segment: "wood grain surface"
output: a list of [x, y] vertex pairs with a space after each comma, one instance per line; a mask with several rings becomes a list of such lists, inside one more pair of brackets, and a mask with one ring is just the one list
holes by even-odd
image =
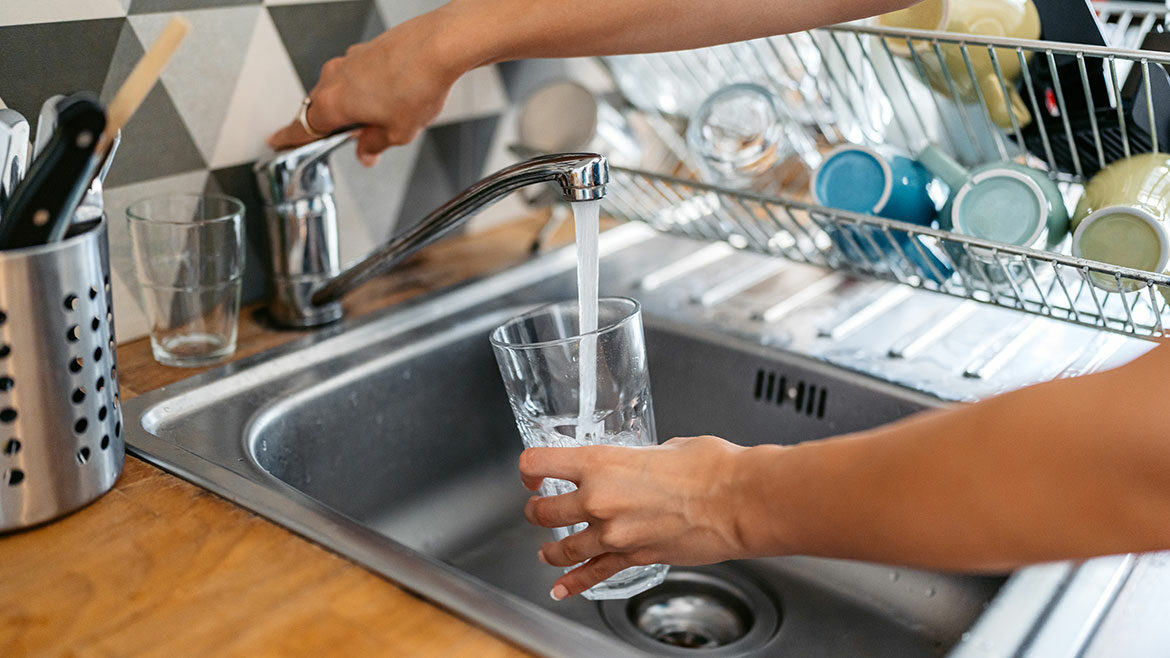
[[[89, 507], [42, 527], [0, 536], [0, 656], [473, 656], [477, 658], [527, 655], [518, 648], [401, 589], [390, 582], [223, 499], [129, 456], [116, 488]], [[462, 236], [433, 246], [395, 272], [372, 282], [346, 299], [347, 312], [353, 317], [471, 277], [502, 269], [523, 259], [543, 217], [535, 216], [474, 236]], [[195, 374], [200, 370], [167, 368], [154, 363], [147, 340], [141, 340], [118, 346], [121, 391], [124, 399]], [[237, 358], [254, 354], [304, 334], [268, 328], [255, 306], [242, 312]]]

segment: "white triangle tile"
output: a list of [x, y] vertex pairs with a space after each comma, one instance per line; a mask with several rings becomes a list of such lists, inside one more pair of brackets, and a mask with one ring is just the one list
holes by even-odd
[[111, 283], [114, 300], [114, 309], [115, 317], [114, 324], [115, 334], [119, 344], [134, 340], [149, 335], [151, 324], [141, 306], [136, 283], [124, 281], [123, 276], [115, 269], [111, 273]]
[[495, 66], [487, 66], [472, 70], [460, 78], [453, 87], [443, 109], [432, 124], [439, 125], [503, 112], [508, 106], [508, 97], [498, 70]]
[[361, 259], [380, 243], [371, 233], [363, 215], [358, 193], [344, 180], [339, 178], [335, 181], [334, 200], [337, 208], [340, 261], [345, 268]]
[[[390, 239], [400, 219], [411, 220], [418, 218], [399, 218], [398, 216], [412, 176], [416, 159], [423, 142], [421, 138], [406, 145], [392, 148], [384, 152], [378, 164], [371, 168], [364, 167], [356, 159], [351, 148], [347, 147], [332, 156], [332, 163], [336, 179], [345, 182], [348, 188], [357, 193], [352, 214], [362, 222], [366, 232], [374, 242], [380, 243]], [[339, 218], [352, 213], [342, 213], [339, 207]]]
[[305, 92], [269, 15], [265, 12], [260, 12], [248, 50], [244, 58], [244, 65], [237, 80], [217, 143], [210, 161], [211, 168], [216, 169], [255, 161], [270, 151], [264, 143], [267, 136], [293, 119]]
[[448, 0], [376, 0], [376, 4], [381, 13], [386, 25], [391, 26], [399, 24], [416, 16], [438, 8], [445, 4]]
[[202, 193], [208, 176], [208, 171], [195, 171], [124, 186], [110, 188], [104, 191], [104, 205], [109, 221], [109, 251], [115, 310], [115, 320], [117, 337], [120, 342], [144, 336], [149, 330], [149, 324], [141, 305], [125, 211], [128, 206], [138, 200], [151, 196], [169, 193]]
[[[223, 123], [257, 20], [264, 10], [256, 5], [184, 12], [184, 16], [191, 22], [192, 28], [184, 42], [162, 74], [162, 81], [182, 118], [194, 142], [207, 162], [213, 157]], [[151, 44], [172, 17], [169, 13], [130, 16], [129, 20], [140, 41], [145, 44]]]
[[0, 26], [98, 19], [127, 16], [127, 7], [118, 0], [1, 0], [0, 5]]

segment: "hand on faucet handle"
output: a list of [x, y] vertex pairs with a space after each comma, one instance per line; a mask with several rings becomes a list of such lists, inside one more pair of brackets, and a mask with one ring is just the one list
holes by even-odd
[[454, 49], [443, 48], [436, 42], [446, 33], [440, 27], [444, 12], [440, 10], [423, 15], [394, 27], [371, 41], [351, 46], [344, 56], [330, 60], [322, 68], [320, 77], [295, 118], [268, 138], [269, 147], [280, 149], [303, 145], [351, 125], [364, 125], [357, 141], [357, 154], [363, 165], [372, 166], [387, 147], [409, 143], [439, 114], [454, 81], [471, 66], [451, 63]]

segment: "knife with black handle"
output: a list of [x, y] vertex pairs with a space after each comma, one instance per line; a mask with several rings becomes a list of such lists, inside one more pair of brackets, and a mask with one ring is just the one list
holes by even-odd
[[25, 178], [13, 191], [0, 222], [0, 250], [44, 244], [62, 239], [93, 175], [97, 162], [94, 152], [106, 123], [106, 115], [94, 93], [79, 92], [62, 99], [58, 106], [57, 129], [29, 167]]

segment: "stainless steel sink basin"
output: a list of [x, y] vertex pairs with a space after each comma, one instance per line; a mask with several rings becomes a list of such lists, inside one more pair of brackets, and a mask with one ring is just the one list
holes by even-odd
[[[1069, 568], [1003, 578], [925, 572], [879, 565], [799, 557], [732, 562], [699, 569], [674, 569], [667, 584], [627, 602], [597, 604], [580, 598], [555, 604], [546, 593], [560, 570], [540, 564], [534, 554], [549, 532], [524, 523], [521, 510], [527, 496], [514, 467], [521, 447], [486, 336], [498, 323], [534, 304], [572, 295], [572, 252], [561, 252], [498, 275], [398, 307], [382, 315], [325, 330], [297, 342], [140, 397], [127, 403], [128, 441], [135, 453], [276, 521], [530, 649], [549, 655], [673, 655], [926, 656], [947, 653], [981, 617], [987, 604], [1014, 605], [991, 637], [1007, 646], [1034, 632], [1033, 622], [1068, 580]], [[874, 426], [938, 403], [938, 399], [681, 319], [674, 312], [648, 307], [646, 333], [659, 437], [710, 432], [747, 445], [760, 442], [792, 443]], [[646, 251], [649, 236], [639, 231], [616, 232], [604, 239], [603, 291], [638, 295], [623, 252], [666, 256], [685, 247], [673, 238]]]
[[[520, 485], [515, 464], [521, 447], [487, 339], [489, 330], [526, 307], [510, 307], [481, 314], [470, 321], [436, 328], [431, 338], [386, 352], [336, 376], [318, 381], [259, 410], [246, 429], [245, 441], [256, 464], [287, 485], [392, 540], [547, 611], [600, 632], [608, 632], [597, 605], [582, 599], [556, 604], [546, 594], [559, 570], [537, 563], [534, 551], [550, 534], [525, 522], [521, 512], [529, 493]], [[923, 407], [924, 398], [827, 368], [755, 349], [651, 319], [646, 331], [657, 416], [663, 437], [693, 432], [715, 433], [747, 444], [770, 439], [788, 443], [873, 426]], [[794, 655], [935, 655], [956, 642], [997, 589], [1002, 580], [893, 570], [887, 567], [816, 560], [775, 559], [728, 565], [723, 570], [756, 580], [779, 610], [779, 630], [754, 646], [766, 656], [787, 650]]]

